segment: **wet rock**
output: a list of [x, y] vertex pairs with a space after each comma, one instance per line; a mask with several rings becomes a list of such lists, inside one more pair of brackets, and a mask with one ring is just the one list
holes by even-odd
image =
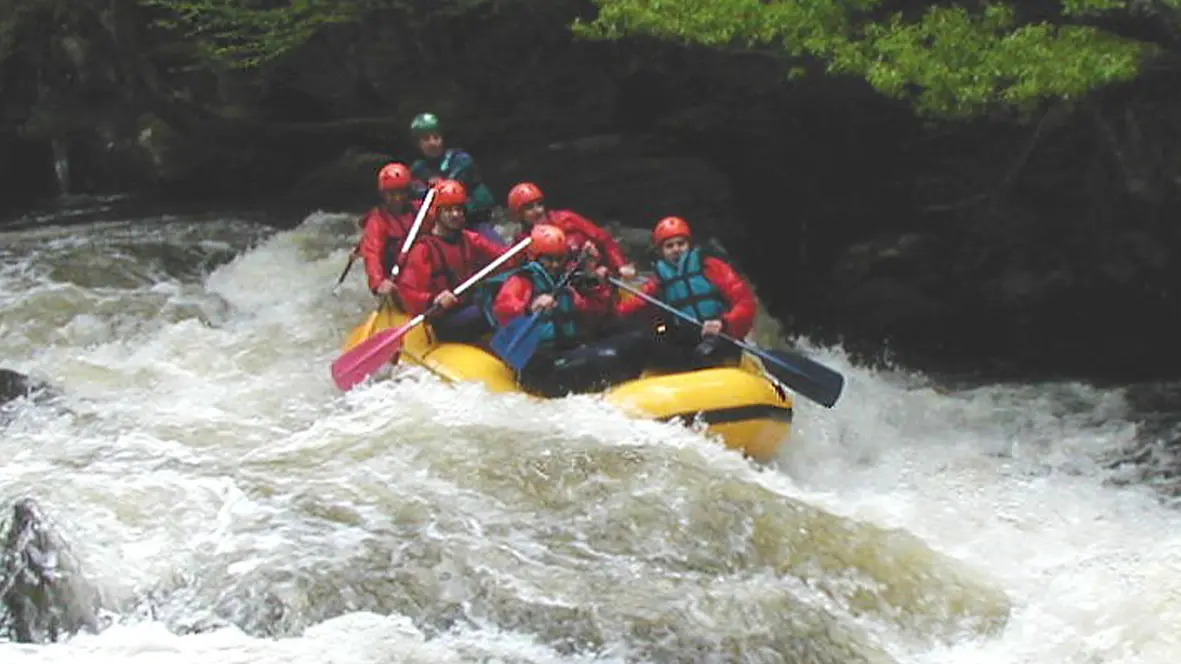
[[922, 333], [924, 327], [937, 326], [940, 318], [948, 312], [944, 305], [918, 288], [898, 279], [887, 277], [876, 277], [854, 285], [846, 292], [841, 302], [848, 320], [865, 334], [873, 335], [885, 339], [895, 338], [900, 335], [914, 335]]
[[376, 199], [374, 192], [377, 173], [385, 164], [395, 160], [393, 155], [356, 148], [345, 149], [338, 157], [314, 168], [300, 178], [291, 191], [303, 201], [321, 206], [327, 201], [339, 201], [348, 205]]
[[0, 368], [0, 406], [21, 397], [46, 397], [56, 395], [56, 391], [46, 383], [9, 369]]
[[14, 503], [4, 536], [0, 572], [0, 626], [6, 630], [13, 641], [24, 643], [38, 643], [53, 642], [83, 630], [97, 632], [100, 627], [97, 615], [101, 604], [98, 593], [86, 578], [68, 543], [49, 521], [38, 504], [33, 499], [25, 498]]
[[494, 153], [484, 158], [489, 179], [496, 185], [498, 198], [503, 201], [509, 188], [520, 181], [533, 181], [543, 189], [552, 207], [573, 209], [601, 223], [616, 222], [628, 226], [650, 229], [662, 217], [675, 214], [685, 216], [705, 235], [717, 233], [720, 228], [735, 227], [735, 218], [730, 209], [731, 191], [726, 177], [708, 159], [679, 152], [658, 136], [651, 134], [626, 134], [613, 133], [578, 137], [537, 148], [517, 150], [512, 153]]
[[[1181, 210], [1181, 156], [1167, 138], [1181, 131], [1179, 88], [1151, 77], [1105, 91], [1077, 110], [1063, 110], [1036, 126], [986, 119], [949, 125], [925, 120], [855, 82], [817, 76], [788, 82], [784, 65], [772, 58], [636, 40], [608, 44], [572, 40], [567, 26], [586, 8], [580, 2], [500, 6], [491, 14], [421, 15], [422, 23], [408, 22], [397, 12], [383, 13], [362, 24], [333, 26], [274, 68], [239, 74], [182, 67], [184, 44], [158, 50], [134, 12], [93, 14], [83, 3], [50, 28], [30, 33], [38, 67], [11, 62], [2, 74], [4, 118], [19, 118], [0, 127], [0, 173], [14, 175], [21, 195], [53, 187], [54, 145], [68, 157], [71, 186], [79, 191], [158, 189], [179, 197], [274, 194], [317, 207], [372, 201], [372, 171], [387, 157], [409, 161], [416, 155], [405, 128], [413, 114], [429, 108], [443, 116], [450, 145], [472, 151], [499, 201], [518, 180], [534, 180], [546, 190], [553, 206], [575, 209], [598, 221], [644, 228], [665, 214], [680, 214], [722, 241], [757, 285], [764, 304], [787, 323], [786, 332], [862, 348], [867, 359], [888, 345], [897, 360], [935, 370], [966, 366], [1009, 366], [1015, 373], [1129, 380], [1181, 373], [1181, 264], [1181, 235], [1171, 221]], [[423, 44], [442, 25], [459, 48]]]

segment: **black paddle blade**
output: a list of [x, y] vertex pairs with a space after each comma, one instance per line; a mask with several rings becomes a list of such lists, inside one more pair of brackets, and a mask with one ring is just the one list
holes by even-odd
[[762, 357], [765, 367], [770, 374], [799, 394], [827, 408], [832, 408], [838, 400], [842, 392], [845, 381], [843, 375], [823, 365], [795, 352], [781, 349], [768, 349], [763, 351], [766, 356]]

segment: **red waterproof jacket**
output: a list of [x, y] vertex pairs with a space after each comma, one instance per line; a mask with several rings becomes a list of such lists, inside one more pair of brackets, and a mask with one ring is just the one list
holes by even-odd
[[[496, 297], [493, 306], [493, 312], [499, 324], [504, 325], [516, 318], [527, 313], [529, 305], [533, 302], [533, 281], [527, 274], [516, 274], [506, 280]], [[577, 289], [571, 289], [575, 310], [587, 317], [604, 316], [611, 312], [611, 292], [609, 286], [601, 285], [586, 293], [581, 292]]]
[[[425, 312], [439, 292], [455, 288], [481, 268], [494, 260], [509, 249], [496, 244], [478, 233], [466, 229], [449, 237], [432, 234], [422, 236], [411, 249], [397, 280], [399, 294], [409, 313], [416, 315]], [[521, 260], [519, 255], [502, 265], [501, 269], [508, 269]]]
[[[599, 253], [601, 262], [616, 276], [620, 268], [629, 262], [616, 241], [607, 231], [588, 219], [570, 210], [550, 210], [540, 223], [554, 225], [563, 231], [573, 252], [578, 252], [588, 239], [594, 244]], [[514, 240], [514, 244], [529, 236], [529, 230], [524, 230]]]
[[[369, 211], [362, 222], [363, 232], [359, 248], [359, 252], [363, 259], [370, 290], [375, 290], [382, 280], [388, 278], [400, 253], [402, 245], [413, 224], [415, 215], [412, 211], [394, 215], [383, 207], [378, 206]], [[430, 220], [424, 220], [423, 225], [419, 230], [419, 238], [430, 232]]]

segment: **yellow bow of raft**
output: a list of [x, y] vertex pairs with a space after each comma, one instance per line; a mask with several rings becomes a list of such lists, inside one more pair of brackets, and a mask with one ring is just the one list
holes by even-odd
[[[687, 424], [700, 420], [707, 425], [706, 432], [717, 436], [727, 445], [762, 463], [771, 460], [790, 437], [793, 408], [793, 397], [777, 382], [767, 374], [758, 358], [744, 354], [740, 365], [672, 373], [646, 371], [639, 378], [613, 386], [602, 393], [603, 398], [632, 416], [664, 421], [679, 420]], [[402, 353], [405, 362], [424, 367], [449, 382], [480, 382], [491, 392], [523, 392], [512, 369], [487, 348], [487, 344], [438, 343], [427, 322], [412, 329], [403, 340]], [[343, 348], [345, 352], [379, 332], [405, 324], [411, 318], [387, 297], [379, 308], [349, 334]]]

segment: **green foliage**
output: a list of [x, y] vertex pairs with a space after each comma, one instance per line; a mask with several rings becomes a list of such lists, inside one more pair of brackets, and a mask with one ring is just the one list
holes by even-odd
[[[921, 114], [962, 118], [1003, 106], [1027, 113], [1049, 99], [1072, 99], [1107, 83], [1135, 78], [1145, 57], [1154, 54], [1154, 47], [1083, 25], [1019, 22], [1010, 4], [930, 6], [919, 17], [894, 13], [882, 18], [878, 0], [596, 0], [600, 12], [593, 22], [576, 22], [574, 32], [584, 38], [609, 39], [638, 35], [721, 48], [772, 49], [786, 56], [815, 58], [825, 63], [828, 73], [861, 76], [884, 95], [912, 101]], [[1060, 16], [1076, 18], [1125, 9], [1126, 0], [1061, 0]], [[1164, 0], [1174, 6], [1179, 0]]]
[[159, 10], [161, 17], [156, 21], [157, 25], [176, 32], [194, 43], [208, 61], [231, 68], [250, 69], [279, 59], [303, 44], [325, 26], [356, 21], [371, 6], [369, 0], [289, 0], [279, 3], [262, 0], [137, 0], [141, 5]]
[[[1003, 107], [1027, 113], [1049, 100], [1073, 99], [1105, 84], [1134, 78], [1156, 48], [1085, 24], [1110, 15], [1130, 17], [1153, 15], [1181, 6], [1181, 0], [1038, 0], [1039, 23], [1018, 18], [1034, 5], [978, 2], [954, 4], [907, 0], [909, 12], [890, 12], [881, 0], [593, 0], [599, 11], [593, 22], [575, 21], [573, 31], [583, 38], [610, 39], [641, 35], [717, 48], [757, 49], [773, 52], [792, 59], [789, 77], [801, 76], [806, 62], [821, 62], [830, 74], [860, 76], [885, 95], [913, 102], [920, 113], [961, 118]], [[413, 0], [118, 0], [148, 9], [156, 25], [166, 28], [173, 42], [198, 53], [206, 66], [250, 70], [284, 58], [327, 26], [365, 21], [374, 11], [397, 12], [399, 19], [435, 29], [435, 19], [476, 15], [479, 10], [511, 3], [532, 5], [553, 0], [454, 0], [426, 4]], [[46, 34], [42, 26], [60, 23], [90, 5], [54, 0], [0, 0], [0, 61], [15, 50], [39, 48], [30, 35]]]
[[253, 69], [282, 59], [327, 26], [362, 22], [375, 11], [399, 12], [402, 19], [414, 23], [432, 18], [462, 16], [494, 3], [533, 1], [529, 0], [447, 0], [443, 2], [422, 4], [413, 0], [135, 0], [139, 5], [157, 10], [160, 15], [155, 24], [173, 32], [197, 47], [208, 63], [235, 69]]

